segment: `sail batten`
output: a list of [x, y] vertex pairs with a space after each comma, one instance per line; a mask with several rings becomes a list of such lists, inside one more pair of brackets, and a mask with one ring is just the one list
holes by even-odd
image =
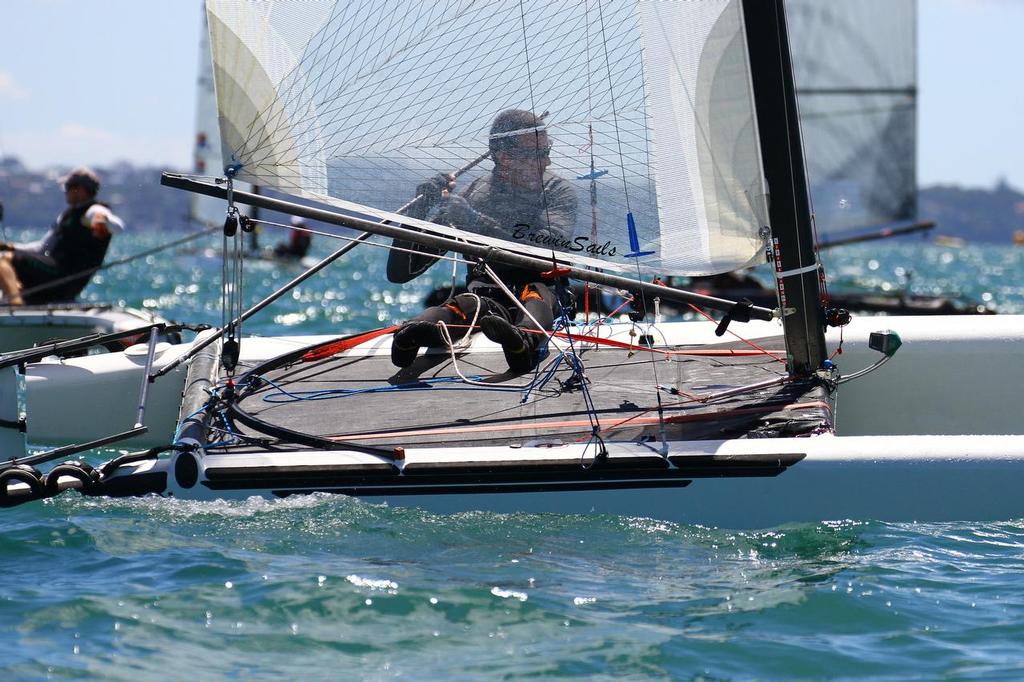
[[[762, 258], [766, 198], [738, 0], [591, 1], [547, 3], [381, 0], [354, 5], [343, 1], [292, 3], [207, 0], [224, 159], [241, 180], [385, 220], [399, 220], [423, 229], [549, 257], [553, 247], [560, 258], [589, 267], [651, 275], [716, 273], [750, 265]], [[461, 220], [436, 196], [421, 215], [396, 216], [428, 178], [462, 168], [491, 147], [492, 157], [460, 178], [454, 192], [474, 198], [473, 187], [499, 188], [510, 199], [486, 229]], [[502, 147], [506, 154], [534, 163], [544, 180], [527, 182], [497, 166], [490, 126], [507, 109], [542, 113], [549, 148], [526, 156]], [[560, 208], [573, 207], [574, 225], [549, 226], [550, 190], [559, 192]], [[632, 215], [638, 248], [632, 248], [626, 215]]]

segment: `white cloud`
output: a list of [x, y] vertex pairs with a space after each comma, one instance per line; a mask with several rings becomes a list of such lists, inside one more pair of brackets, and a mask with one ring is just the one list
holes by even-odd
[[10, 74], [0, 70], [0, 99], [6, 99], [18, 101], [29, 99], [29, 94], [27, 90], [20, 86]]
[[102, 143], [109, 144], [116, 140], [116, 136], [112, 133], [106, 130], [91, 128], [75, 123], [65, 123], [58, 127], [56, 131], [57, 137], [66, 142], [85, 144], [96, 143]]

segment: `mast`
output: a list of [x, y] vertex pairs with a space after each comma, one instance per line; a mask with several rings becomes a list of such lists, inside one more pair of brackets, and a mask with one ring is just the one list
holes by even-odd
[[789, 370], [792, 375], [806, 375], [820, 368], [827, 356], [824, 338], [824, 315], [820, 301], [819, 278], [797, 104], [785, 17], [784, 0], [742, 0], [742, 6], [764, 170], [769, 192], [769, 221], [772, 226], [772, 244], [775, 260], [776, 279], [783, 315]]

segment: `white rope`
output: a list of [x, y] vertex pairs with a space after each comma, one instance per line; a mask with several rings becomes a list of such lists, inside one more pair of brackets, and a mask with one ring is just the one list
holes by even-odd
[[[490, 388], [494, 388], [496, 384], [489, 382], [479, 381], [468, 378], [461, 369], [447, 326], [443, 321], [438, 321], [438, 327], [443, 339], [448, 347], [453, 368], [456, 375], [466, 384]], [[535, 381], [531, 380], [528, 384], [510, 384], [504, 381], [500, 385], [503, 389], [508, 388], [512, 388], [525, 390], [534, 388]], [[548, 368], [552, 361], [549, 361]]]
[[476, 326], [479, 317], [482, 303], [479, 296], [471, 292], [467, 294], [476, 300], [476, 306], [473, 317], [468, 323], [468, 328], [459, 341], [454, 344], [451, 341], [451, 337], [446, 324], [442, 321], [438, 321], [438, 326], [442, 333], [452, 352], [457, 348], [468, 348], [472, 342], [472, 335]]

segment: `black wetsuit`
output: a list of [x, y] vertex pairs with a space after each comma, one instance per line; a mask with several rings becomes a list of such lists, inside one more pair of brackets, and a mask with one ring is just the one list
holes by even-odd
[[[549, 247], [559, 251], [559, 245], [571, 243], [576, 217], [577, 201], [572, 185], [557, 175], [544, 171], [542, 191], [525, 190], [498, 180], [493, 174], [479, 178], [461, 195], [477, 213], [469, 225], [455, 225], [469, 232], [534, 246]], [[457, 326], [452, 331], [453, 341], [462, 336], [458, 329], [474, 316], [478, 296], [481, 307], [479, 315], [498, 315], [517, 327], [533, 327], [524, 314], [493, 281], [482, 265], [472, 265], [467, 272], [466, 281], [469, 294], [460, 294], [440, 305], [425, 310], [410, 321], [446, 322]], [[536, 270], [499, 264], [490, 264], [497, 276], [519, 299], [544, 330], [550, 330], [560, 307], [553, 291]], [[388, 280], [397, 283], [408, 282], [428, 269], [445, 252], [396, 239], [392, 245], [417, 252], [390, 251], [387, 269]], [[413, 217], [425, 218], [426, 210], [413, 207]], [[433, 218], [433, 222], [450, 223], [443, 212]], [[539, 342], [539, 335], [530, 335], [530, 342]]]
[[24, 296], [25, 304], [41, 304], [74, 300], [90, 280], [94, 269], [102, 265], [110, 240], [110, 234], [97, 238], [90, 229], [83, 224], [83, 219], [90, 208], [99, 202], [93, 200], [81, 205], [67, 208], [58, 217], [38, 248], [32, 249], [16, 248], [13, 253], [12, 264], [24, 290], [28, 291], [34, 288], [77, 273], [82, 274], [58, 285]]

